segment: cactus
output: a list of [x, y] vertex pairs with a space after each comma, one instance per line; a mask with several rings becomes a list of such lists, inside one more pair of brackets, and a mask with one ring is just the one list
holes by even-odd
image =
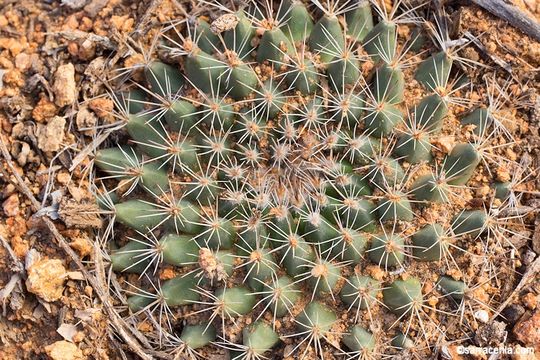
[[[375, 339], [373, 335], [365, 329], [358, 325], [351, 328], [348, 332], [348, 334], [344, 335], [342, 339], [343, 343], [352, 351], [357, 354], [361, 356], [369, 356], [369, 352], [373, 351], [375, 347]], [[364, 355], [361, 354], [364, 353]]]
[[[438, 323], [434, 334], [426, 332], [425, 322], [434, 322], [440, 310], [423, 286], [457, 302], [465, 298], [466, 282], [449, 277], [450, 271], [463, 273], [459, 265], [470, 262], [468, 248], [489, 252], [492, 239], [504, 239], [506, 221], [496, 221], [497, 208], [479, 210], [464, 202], [478, 178], [493, 178], [488, 165], [501, 164], [500, 156], [487, 149], [498, 126], [493, 107], [476, 106], [458, 115], [454, 106], [466, 104], [455, 96], [462, 69], [453, 65], [459, 59], [439, 24], [433, 30], [423, 8], [411, 9], [398, 0], [392, 9], [377, 1], [248, 1], [240, 8], [231, 9], [217, 1], [205, 1], [201, 11], [164, 31], [162, 45], [178, 56], [147, 60], [142, 76], [111, 94], [127, 130], [120, 146], [98, 149], [93, 160], [99, 185], [98, 203], [110, 220], [108, 259], [121, 284], [133, 282], [138, 291], [125, 289], [130, 322], [147, 321], [161, 340], [156, 353], [173, 350], [183, 358], [201, 358], [200, 349], [228, 351], [231, 359], [297, 358], [308, 359], [323, 358], [334, 346], [347, 358], [386, 358], [394, 355], [381, 352], [410, 350], [420, 337], [426, 340], [426, 349], [434, 349], [445, 335]], [[491, 182], [496, 203], [515, 202], [515, 180]], [[439, 149], [439, 136], [451, 134], [459, 140], [452, 149]], [[420, 50], [428, 35], [443, 48]], [[174, 29], [180, 43], [165, 34]], [[411, 31], [416, 35], [409, 41], [403, 37]]]
[[383, 296], [384, 302], [390, 311], [399, 315], [408, 314], [418, 310], [418, 309], [422, 304], [422, 295], [421, 286], [417, 278], [410, 278], [406, 280], [396, 280], [387, 288], [383, 290]]

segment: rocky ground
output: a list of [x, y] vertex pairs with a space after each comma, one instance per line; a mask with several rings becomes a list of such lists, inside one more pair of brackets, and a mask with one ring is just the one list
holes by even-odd
[[[2, 303], [0, 318], [0, 359], [99, 359], [136, 358], [143, 355], [136, 345], [125, 342], [121, 320], [115, 315], [106, 285], [101, 247], [94, 234], [102, 225], [90, 193], [88, 167], [93, 149], [101, 142], [114, 140], [117, 119], [110, 114], [114, 104], [106, 98], [105, 69], [119, 68], [138, 62], [141, 52], [155, 36], [160, 25], [183, 16], [182, 2], [178, 0], [125, 1], [117, 0], [0, 0], [0, 299]], [[455, 36], [472, 36], [478, 40], [462, 49], [462, 56], [487, 64], [482, 70], [469, 70], [469, 78], [481, 80], [484, 75], [510, 80], [520, 106], [508, 109], [520, 130], [521, 138], [517, 139], [523, 151], [515, 156], [528, 160], [530, 169], [540, 169], [540, 100], [538, 96], [540, 75], [540, 44], [486, 11], [460, 2], [450, 2], [447, 7], [455, 26]], [[538, 280], [540, 245], [540, 198], [533, 193], [540, 190], [540, 180], [537, 172], [526, 181], [533, 194], [526, 196], [523, 206], [532, 211], [526, 218], [530, 240], [516, 244], [519, 252], [508, 277], [502, 280], [500, 291], [509, 297], [497, 325], [489, 324], [477, 330], [477, 337], [493, 338], [502, 331], [510, 345], [535, 347], [540, 360], [540, 284]], [[532, 18], [540, 19], [540, 3], [530, 0], [519, 0], [516, 4]], [[449, 356], [456, 359], [463, 358], [450, 347]], [[534, 359], [534, 357], [512, 357], [516, 359]]]

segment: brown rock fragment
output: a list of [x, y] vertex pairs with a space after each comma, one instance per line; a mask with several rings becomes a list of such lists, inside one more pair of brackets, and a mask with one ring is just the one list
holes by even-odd
[[533, 310], [535, 310], [538, 305], [538, 298], [534, 293], [530, 292], [528, 293], [522, 297], [522, 300], [525, 306], [530, 309]]
[[531, 317], [526, 317], [521, 319], [516, 325], [513, 330], [514, 334], [518, 340], [527, 346], [533, 347], [537, 352], [540, 351], [540, 311], [536, 311]]
[[90, 240], [86, 234], [82, 233], [78, 235], [80, 236], [75, 236], [72, 241], [69, 245], [80, 254], [81, 258], [91, 254], [93, 252], [93, 248], [92, 244]]
[[2, 203], [3, 210], [5, 215], [10, 217], [15, 216], [19, 214], [19, 197], [17, 193], [15, 193], [11, 195]]
[[51, 118], [57, 114], [57, 108], [54, 103], [50, 102], [45, 98], [41, 98], [36, 106], [32, 111], [32, 116], [34, 120], [41, 123], [46, 122], [46, 120]]

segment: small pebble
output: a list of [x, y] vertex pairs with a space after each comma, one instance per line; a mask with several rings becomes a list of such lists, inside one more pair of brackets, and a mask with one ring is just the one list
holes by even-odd
[[487, 323], [489, 320], [489, 314], [484, 310], [479, 310], [474, 313], [475, 320], [476, 319], [483, 323]]
[[56, 72], [53, 87], [53, 91], [55, 95], [55, 104], [61, 107], [70, 105], [74, 104], [77, 99], [78, 92], [75, 80], [75, 70], [73, 64], [69, 63], [64, 65], [59, 66]]

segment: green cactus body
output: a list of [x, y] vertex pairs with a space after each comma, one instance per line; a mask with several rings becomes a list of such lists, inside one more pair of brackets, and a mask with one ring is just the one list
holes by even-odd
[[475, 125], [473, 132], [478, 136], [486, 133], [486, 129], [490, 124], [490, 118], [489, 114], [488, 109], [484, 108], [477, 108], [467, 115], [461, 119], [461, 124], [466, 125]]
[[343, 287], [340, 293], [340, 297], [345, 304], [362, 309], [366, 309], [370, 307], [370, 305], [376, 302], [377, 297], [380, 287], [380, 283], [376, 280], [367, 276], [360, 276], [355, 274], [351, 276]]
[[183, 134], [187, 134], [191, 128], [197, 124], [199, 120], [197, 114], [196, 116], [197, 111], [194, 105], [188, 101], [182, 100], [177, 100], [172, 103], [168, 111], [164, 115], [165, 120], [171, 131], [179, 131]]
[[472, 237], [476, 237], [480, 235], [486, 228], [488, 224], [488, 216], [484, 210], [467, 210], [459, 213], [452, 219], [452, 223], [451, 227], [453, 232], [455, 236], [469, 235]]
[[277, 279], [273, 285], [265, 284], [264, 290], [261, 292], [265, 295], [270, 292], [272, 296], [267, 296], [265, 301], [268, 305], [269, 310], [277, 317], [282, 317], [291, 312], [293, 308], [300, 298], [301, 292], [294, 282], [288, 276], [282, 276]]
[[471, 178], [474, 174], [474, 172], [481, 160], [480, 154], [472, 144], [466, 143], [460, 143], [455, 146], [449, 155], [445, 158], [444, 166], [445, 174], [449, 184], [454, 185], [465, 185]]
[[321, 260], [316, 262], [309, 268], [310, 272], [310, 277], [308, 278], [308, 282], [309, 286], [313, 289], [315, 296], [324, 296], [329, 294], [333, 292], [340, 278], [340, 271], [338, 267], [332, 263], [328, 261]]
[[348, 150], [350, 161], [353, 165], [364, 166], [368, 165], [372, 162], [373, 155], [379, 152], [380, 148], [378, 140], [372, 137], [363, 134], [352, 138], [348, 142]]
[[370, 178], [370, 180], [380, 188], [384, 188], [391, 187], [402, 182], [405, 176], [404, 170], [397, 160], [393, 158], [389, 157], [383, 157], [385, 158], [375, 159], [375, 162], [370, 165], [368, 174]]
[[255, 296], [245, 287], [233, 287], [231, 288], [225, 288], [218, 289], [215, 293], [218, 303], [222, 311], [229, 317], [237, 317], [240, 315], [244, 315], [251, 312], [256, 302]]
[[159, 249], [161, 250], [164, 262], [171, 265], [180, 266], [196, 263], [198, 258], [199, 247], [192, 237], [183, 235], [167, 234], [160, 239], [159, 244]]
[[402, 333], [398, 333], [392, 340], [391, 345], [395, 348], [401, 350], [405, 350], [414, 348], [415, 344], [414, 343], [409, 337]]
[[327, 219], [331, 219], [330, 222], [337, 226], [342, 226], [356, 230], [360, 230], [366, 232], [372, 232], [375, 228], [375, 220], [374, 215], [375, 207], [373, 203], [368, 200], [363, 200], [356, 197], [348, 197], [342, 200], [336, 200], [324, 209], [322, 214]]
[[457, 301], [461, 301], [464, 297], [467, 291], [467, 285], [462, 281], [455, 280], [450, 277], [446, 276], [442, 276], [438, 281], [437, 285], [442, 291], [446, 295], [452, 298]]
[[371, 135], [378, 137], [386, 136], [391, 133], [396, 125], [403, 121], [403, 116], [401, 110], [394, 104], [388, 102], [384, 102], [368, 110], [364, 120], [366, 128]]
[[121, 223], [131, 228], [143, 233], [150, 229], [152, 229], [167, 219], [167, 215], [154, 205], [138, 200], [129, 200], [124, 202], [116, 204], [115, 205], [116, 220]]
[[264, 286], [264, 282], [270, 279], [274, 275], [276, 274], [278, 267], [271, 252], [267, 249], [253, 250], [249, 255], [251, 263], [247, 265], [248, 277], [248, 283], [251, 288], [256, 291], [261, 291]]
[[116, 148], [111, 148], [99, 150], [96, 154], [95, 159], [95, 163], [101, 170], [106, 172], [111, 175], [119, 176], [121, 179], [125, 179], [129, 177], [129, 170], [135, 168], [141, 162], [141, 156], [136, 152], [135, 148], [128, 146], [124, 146]]
[[414, 116], [414, 126], [419, 129], [433, 133], [436, 133], [440, 131], [443, 125], [443, 121], [448, 112], [448, 105], [445, 99], [436, 93], [423, 98], [415, 109]]
[[276, 67], [280, 68], [284, 61], [285, 56], [292, 51], [293, 47], [289, 39], [285, 35], [282, 30], [278, 28], [274, 28], [265, 32], [261, 40], [257, 54], [257, 60], [260, 64], [267, 60]]
[[446, 180], [441, 179], [437, 179], [434, 174], [427, 174], [419, 177], [411, 186], [411, 191], [415, 199], [421, 201], [427, 201], [435, 203], [449, 202], [450, 188]]
[[334, 241], [332, 245], [332, 255], [337, 256], [344, 261], [350, 261], [354, 263], [359, 263], [362, 261], [368, 241], [367, 237], [358, 231], [350, 229], [342, 229], [341, 232], [342, 236]]
[[350, 10], [345, 13], [345, 18], [347, 26], [346, 33], [357, 41], [361, 42], [374, 27], [373, 20], [373, 16], [371, 8], [371, 4], [367, 1], [359, 1], [357, 6]]
[[375, 339], [374, 335], [362, 327], [357, 325], [349, 329], [346, 335], [343, 336], [342, 340], [345, 345], [351, 350], [360, 352], [361, 351], [373, 351], [375, 347]]
[[177, 93], [184, 85], [183, 76], [181, 72], [176, 68], [170, 65], [158, 61], [154, 61], [145, 68], [145, 77], [151, 89], [157, 94], [162, 97]]
[[365, 37], [363, 41], [364, 47], [369, 55], [377, 62], [381, 60], [387, 63], [391, 62], [395, 56], [397, 45], [397, 24], [391, 21], [383, 20], [373, 27]]
[[317, 336], [323, 336], [328, 333], [337, 320], [336, 314], [328, 307], [318, 302], [310, 302], [296, 320], [301, 331], [312, 332], [315, 328], [317, 331]]
[[509, 182], [496, 182], [492, 185], [495, 190], [495, 198], [502, 200], [504, 200], [508, 197], [512, 190], [512, 184]]
[[406, 133], [400, 136], [394, 151], [397, 156], [412, 164], [417, 164], [421, 162], [428, 162], [432, 160], [431, 149], [431, 145], [429, 135], [425, 133], [420, 132], [412, 134]]
[[119, 104], [120, 108], [124, 110], [129, 114], [136, 114], [144, 110], [144, 104], [146, 100], [145, 92], [139, 89], [131, 89], [128, 91], [122, 91], [118, 93], [113, 97]]
[[312, 94], [317, 90], [318, 86], [319, 78], [317, 70], [312, 60], [308, 59], [297, 59], [299, 60], [298, 64], [293, 65], [289, 65], [290, 67], [286, 73], [285, 77], [289, 85], [297, 91], [304, 95]]
[[152, 297], [148, 296], [138, 295], [134, 295], [127, 298], [127, 304], [129, 308], [132, 312], [138, 312], [142, 311], [152, 304], [153, 300], [154, 301]]
[[191, 234], [196, 234], [202, 230], [202, 226], [200, 225], [201, 211], [197, 205], [181, 199], [175, 205], [170, 211], [170, 217], [165, 224], [165, 225], [169, 230], [179, 232]]
[[281, 5], [279, 11], [278, 16], [285, 24], [283, 32], [294, 42], [306, 39], [310, 36], [314, 25], [311, 17], [305, 5], [301, 1], [293, 0], [284, 0]]
[[305, 272], [308, 268], [309, 264], [315, 260], [316, 255], [311, 245], [298, 236], [291, 236], [288, 243], [281, 251], [283, 257], [282, 262], [288, 275], [295, 277]]
[[[252, 121], [260, 122], [264, 121], [264, 118], [273, 119], [279, 114], [285, 104], [287, 99], [280, 87], [281, 83], [270, 80], [266, 80], [268, 81], [264, 82], [261, 89], [261, 93], [257, 99], [257, 109], [256, 114], [260, 115], [258, 116], [252, 116]], [[264, 116], [259, 116], [261, 115], [266, 115]]]
[[279, 337], [277, 333], [273, 330], [271, 326], [262, 321], [258, 321], [248, 326], [243, 329], [243, 342], [245, 346], [249, 349], [249, 352], [256, 354], [263, 354], [272, 349], [279, 341]]
[[343, 56], [334, 58], [328, 65], [327, 71], [331, 85], [339, 92], [340, 90], [344, 89], [346, 85], [351, 85], [355, 84], [360, 76], [360, 62], [347, 52]]
[[209, 54], [213, 54], [216, 50], [220, 51], [222, 47], [222, 44], [219, 37], [211, 31], [209, 23], [203, 19], [199, 18], [196, 25], [197, 39], [197, 45], [200, 49]]
[[181, 333], [180, 338], [189, 348], [194, 349], [200, 349], [216, 340], [216, 331], [214, 327], [210, 325], [206, 324], [201, 324], [197, 325], [185, 325]]
[[208, 247], [215, 249], [231, 249], [236, 241], [237, 231], [234, 225], [230, 220], [222, 218], [215, 218], [205, 224], [207, 228], [194, 238], [201, 246]]
[[398, 266], [402, 266], [405, 258], [404, 241], [403, 237], [397, 235], [382, 233], [382, 234], [373, 235], [370, 247], [367, 251], [370, 260], [380, 266], [385, 268]]
[[126, 272], [142, 274], [149, 264], [149, 259], [140, 256], [141, 254], [148, 249], [148, 245], [138, 241], [129, 241], [127, 244], [113, 252], [110, 256], [113, 270], [119, 272]]
[[250, 21], [243, 10], [239, 10], [235, 15], [237, 16], [238, 22], [235, 28], [230, 30], [225, 31], [223, 35], [224, 42], [227, 48], [237, 53], [240, 58], [244, 58], [249, 55], [252, 50], [252, 46], [251, 41], [255, 34], [255, 30], [252, 25]]
[[184, 64], [184, 68], [186, 76], [189, 82], [205, 93], [210, 93], [219, 89], [218, 83], [225, 85], [224, 84], [226, 80], [222, 75], [227, 67], [227, 65], [221, 62], [211, 55], [206, 53], [202, 50], [198, 50], [186, 57]]
[[329, 16], [325, 15], [317, 22], [315, 24], [309, 38], [309, 43], [311, 50], [320, 56], [321, 62], [326, 63], [332, 60], [334, 54], [340, 54], [345, 47], [343, 32], [339, 20], [336, 16]]
[[384, 103], [397, 104], [403, 101], [403, 98], [405, 82], [403, 71], [398, 67], [393, 67], [383, 62], [383, 64], [375, 70], [375, 78], [373, 82], [373, 95], [378, 103]]
[[449, 55], [442, 51], [437, 53], [436, 53], [423, 61], [419, 66], [416, 72], [415, 78], [418, 81], [428, 89], [432, 91], [446, 88], [452, 67], [453, 60]]
[[200, 300], [200, 295], [195, 291], [197, 284], [197, 280], [194, 274], [187, 274], [185, 275], [180, 275], [162, 283], [161, 290], [161, 295], [168, 306], [179, 306], [193, 303]]
[[414, 310], [420, 308], [423, 298], [421, 285], [418, 279], [412, 277], [405, 280], [396, 280], [387, 288], [383, 290], [383, 300], [388, 309], [399, 316], [406, 315], [404, 314], [410, 315]]
[[[173, 19], [151, 45], [150, 53], [136, 46], [132, 51], [143, 52], [144, 65], [128, 65], [133, 59], [123, 58], [122, 76], [111, 82], [114, 108], [105, 112], [120, 121], [112, 125], [89, 103], [102, 128], [124, 127], [102, 144], [119, 143], [110, 149], [98, 149], [88, 167], [95, 170], [90, 187], [108, 227], [96, 232], [109, 251], [106, 264], [117, 276], [119, 287], [128, 295], [113, 303], [127, 305], [128, 326], [144, 324], [136, 339], [149, 354], [195, 359], [221, 354], [237, 360], [254, 360], [269, 357], [315, 359], [331, 356], [368, 359], [392, 357], [400, 350], [405, 354], [429, 359], [441, 338], [454, 334], [441, 325], [451, 314], [471, 318], [467, 285], [476, 277], [461, 266], [479, 264], [487, 269], [508, 252], [498, 249], [514, 221], [500, 218], [519, 205], [521, 190], [529, 189], [516, 161], [504, 160], [502, 146], [511, 146], [516, 156], [522, 155], [513, 130], [500, 120], [501, 110], [512, 109], [511, 83], [488, 83], [480, 90], [468, 85], [479, 73], [473, 68], [455, 67], [461, 44], [427, 9], [400, 2], [303, 0], [228, 2], [210, 0], [187, 6], [181, 19]], [[510, 168], [513, 177], [503, 182], [486, 167]], [[486, 208], [478, 210], [478, 199], [469, 202], [473, 183]], [[460, 139], [449, 152], [446, 137]], [[446, 299], [434, 303], [431, 290]], [[461, 274], [459, 282], [446, 274]], [[427, 279], [425, 294], [419, 279]], [[482, 97], [488, 104], [475, 103]]]
[[437, 261], [441, 259], [448, 247], [448, 245], [444, 240], [443, 236], [444, 234], [444, 230], [440, 224], [428, 224], [422, 228], [412, 236], [412, 245], [413, 243], [412, 253], [415, 258], [420, 261]]
[[167, 136], [163, 124], [158, 120], [152, 120], [150, 116], [138, 115], [131, 115], [126, 126], [127, 131], [133, 140], [137, 143], [137, 147], [147, 154], [154, 157], [160, 157], [166, 154], [167, 150], [161, 147], [157, 147], [156, 145], [163, 145]]

